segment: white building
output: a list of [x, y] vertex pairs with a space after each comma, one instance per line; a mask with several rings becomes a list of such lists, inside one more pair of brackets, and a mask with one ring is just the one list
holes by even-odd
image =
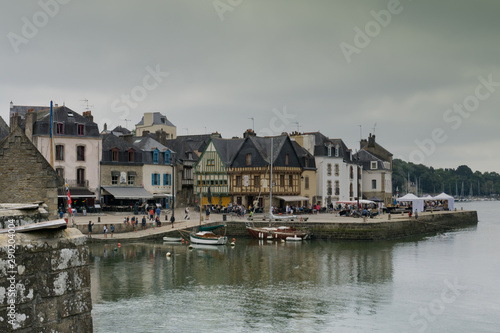
[[321, 206], [325, 207], [337, 201], [353, 201], [357, 199], [358, 193], [362, 189], [361, 172], [362, 168], [353, 159], [352, 152], [344, 143], [341, 139], [330, 139], [318, 132], [312, 133], [292, 134], [291, 139], [296, 141], [314, 155], [316, 164], [317, 172], [316, 176], [317, 184], [317, 193], [315, 201], [320, 203]]

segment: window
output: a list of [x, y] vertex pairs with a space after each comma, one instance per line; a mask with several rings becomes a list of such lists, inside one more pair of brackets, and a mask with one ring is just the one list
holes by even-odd
[[82, 187], [85, 186], [85, 169], [81, 168], [79, 168], [75, 171], [77, 171], [77, 185]]
[[77, 161], [85, 161], [85, 146], [77, 146]]
[[134, 171], [134, 173], [130, 172], [128, 174], [128, 185], [134, 185], [135, 183], [135, 179], [136, 175]]
[[328, 157], [331, 157], [332, 155], [332, 147], [330, 146], [328, 146], [327, 150], [328, 148]]
[[240, 176], [236, 176], [236, 185], [237, 187], [241, 187], [242, 183], [242, 177]]
[[251, 165], [252, 161], [252, 157], [251, 153], [247, 153], [249, 154], [246, 154], [246, 165], [249, 166]]
[[289, 164], [289, 156], [288, 152], [285, 156], [285, 165], [288, 166]]
[[159, 162], [159, 150], [157, 149], [156, 148], [153, 152], [153, 162], [154, 164], [158, 164]]
[[78, 124], [77, 127], [77, 134], [81, 136], [85, 135], [84, 134], [84, 124]]
[[374, 189], [374, 191], [377, 187], [377, 183], [375, 179], [373, 179], [372, 182], [372, 189]]
[[357, 167], [357, 176], [360, 181], [361, 179], [361, 167]]
[[260, 187], [260, 176], [256, 175], [255, 177], [254, 175], [254, 186], [256, 187]]
[[56, 145], [56, 160], [63, 161], [64, 159], [64, 146], [62, 145]]
[[63, 123], [56, 123], [56, 134], [62, 134], [64, 133], [63, 129], [64, 131]]
[[352, 198], [354, 196], [353, 191], [353, 185], [351, 182], [350, 187], [350, 189], [349, 194], [350, 192], [349, 196]]
[[309, 189], [309, 178], [307, 175], [305, 178], [305, 188], [306, 190]]
[[113, 185], [117, 185], [118, 183], [119, 176], [119, 172], [112, 172], [111, 183]]
[[114, 161], [115, 162], [119, 160], [119, 150], [117, 148], [113, 148], [115, 149], [112, 149], [111, 153], [111, 157], [112, 161]]
[[337, 145], [335, 148], [335, 157], [339, 157], [339, 148]]
[[160, 174], [156, 173], [153, 173], [152, 176], [152, 185], [155, 186], [156, 186], [160, 185]]
[[371, 167], [372, 171], [373, 169], [377, 169], [377, 161], [371, 161], [370, 169]]
[[168, 149], [166, 152], [165, 150], [164, 156], [164, 160], [165, 164], [170, 164], [170, 152]]
[[215, 160], [213, 159], [207, 159], [207, 166], [214, 166], [215, 164]]
[[339, 164], [335, 164], [334, 170], [335, 170], [334, 172], [335, 176], [339, 176]]
[[305, 156], [305, 160], [304, 163], [305, 167], [309, 167], [309, 156]]
[[280, 186], [284, 187], [285, 185], [285, 179], [284, 175], [280, 175]]
[[57, 170], [56, 171], [59, 176], [64, 179], [64, 168], [60, 167], [59, 167], [55, 169]]
[[327, 182], [327, 195], [331, 196], [332, 194], [332, 182], [333, 181], [329, 180]]
[[292, 187], [293, 187], [293, 175], [289, 175], [289, 186]]
[[135, 160], [135, 151], [132, 149], [131, 148], [128, 152], [128, 162], [134, 162]]
[[327, 166], [327, 175], [330, 176], [332, 175], [332, 164], [328, 163]]
[[163, 185], [166, 186], [170, 186], [171, 184], [171, 174], [163, 174]]
[[351, 165], [350, 170], [350, 179], [353, 179], [353, 168]]
[[338, 196], [340, 195], [340, 188], [339, 181], [335, 181], [335, 195]]

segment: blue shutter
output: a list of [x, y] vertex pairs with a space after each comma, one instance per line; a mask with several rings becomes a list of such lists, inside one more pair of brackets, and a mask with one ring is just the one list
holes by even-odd
[[167, 185], [167, 174], [163, 174], [163, 184], [164, 186]]
[[155, 174], [152, 174], [152, 185], [155, 185]]
[[171, 178], [171, 174], [169, 174], [168, 177], [168, 181], [169, 185], [172, 185]]
[[155, 149], [153, 153], [153, 163], [158, 164], [159, 162], [159, 153], [158, 149]]

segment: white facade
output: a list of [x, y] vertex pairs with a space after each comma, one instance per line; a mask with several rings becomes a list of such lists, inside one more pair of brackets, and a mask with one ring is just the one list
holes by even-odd
[[[362, 168], [350, 163], [343, 162], [343, 158], [337, 157], [320, 156], [315, 157], [317, 170], [317, 196], [321, 198], [321, 206], [327, 206], [331, 202], [335, 203], [337, 201], [351, 201], [358, 197], [357, 189], [358, 187], [357, 176], [357, 168]], [[362, 189], [362, 184], [360, 184]]]
[[[98, 189], [100, 182], [100, 166], [102, 145], [102, 141], [100, 137], [62, 137], [54, 136], [52, 151], [54, 164], [54, 168], [68, 183], [70, 187], [82, 185], [98, 195]], [[50, 137], [46, 136], [37, 136], [32, 139], [36, 147], [47, 160], [51, 163], [51, 150]], [[77, 154], [80, 150], [80, 155]], [[83, 176], [83, 179], [79, 178]]]
[[[166, 197], [170, 197], [173, 193], [172, 189], [173, 179], [173, 166], [169, 165], [155, 164], [144, 164], [142, 169], [143, 171], [143, 186], [146, 191], [150, 192], [154, 196], [158, 198]], [[158, 179], [154, 179], [153, 175], [157, 175]]]

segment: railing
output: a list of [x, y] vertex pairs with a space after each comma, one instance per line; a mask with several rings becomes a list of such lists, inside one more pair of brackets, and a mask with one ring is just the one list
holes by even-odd
[[68, 179], [67, 182], [68, 186], [71, 187], [83, 187], [88, 188], [89, 185], [89, 181], [87, 180], [79, 181], [75, 179]]

